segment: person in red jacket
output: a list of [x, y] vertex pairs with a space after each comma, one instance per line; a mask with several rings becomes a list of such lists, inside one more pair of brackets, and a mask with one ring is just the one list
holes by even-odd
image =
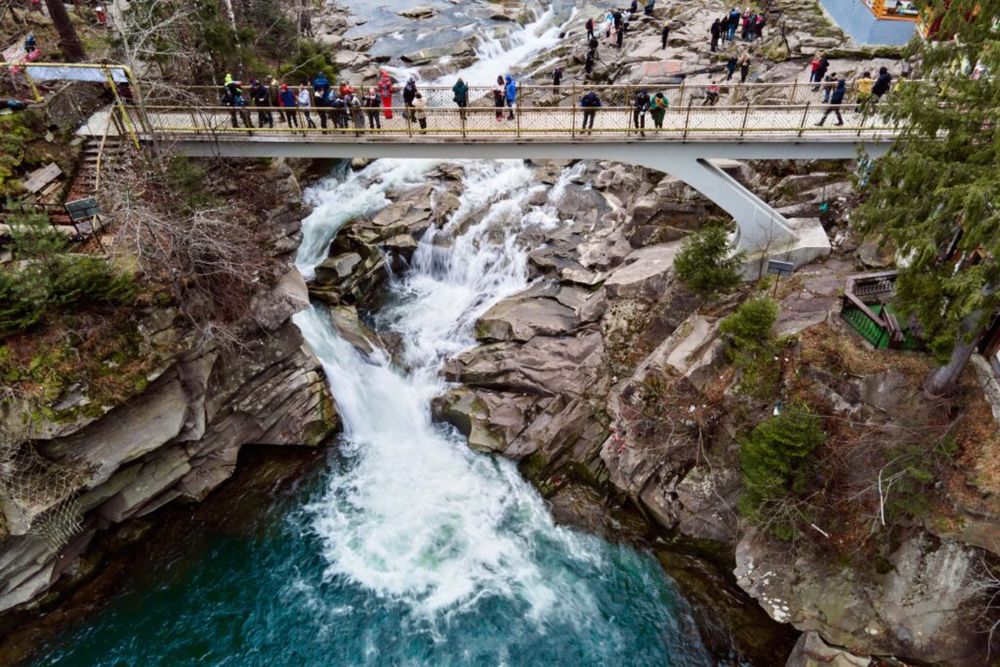
[[381, 98], [384, 109], [384, 116], [387, 121], [393, 119], [392, 106], [392, 97], [394, 90], [392, 80], [387, 72], [381, 70], [379, 81], [377, 87], [378, 93]]

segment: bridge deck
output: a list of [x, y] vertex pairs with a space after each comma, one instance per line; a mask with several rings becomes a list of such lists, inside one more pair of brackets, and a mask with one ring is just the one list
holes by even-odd
[[[403, 108], [393, 109], [393, 120], [381, 119], [382, 129], [336, 128], [331, 110], [323, 110], [328, 117], [327, 129], [320, 127], [320, 110], [309, 111], [316, 128], [289, 127], [283, 122], [282, 109], [271, 109], [275, 127], [259, 128], [259, 113], [268, 109], [246, 108], [254, 128], [233, 128], [232, 116], [241, 114], [224, 107], [177, 107], [149, 106], [144, 118], [133, 108], [128, 118], [140, 133], [187, 140], [295, 142], [406, 143], [478, 143], [578, 141], [613, 142], [633, 141], [670, 143], [733, 140], [779, 143], [826, 143], [890, 142], [897, 134], [896, 129], [886, 124], [879, 116], [856, 113], [852, 107], [840, 107], [845, 125], [835, 126], [836, 116], [831, 113], [823, 127], [816, 126], [827, 107], [822, 105], [691, 107], [667, 110], [661, 128], [655, 128], [649, 113], [645, 117], [644, 137], [634, 125], [632, 110], [626, 107], [604, 107], [597, 111], [592, 132], [583, 130], [583, 111], [579, 108], [528, 108], [515, 111], [514, 120], [508, 117], [506, 108], [498, 121], [495, 107], [470, 108], [462, 115], [457, 108], [428, 109], [426, 131], [408, 117]], [[111, 122], [111, 109], [96, 114], [78, 132], [83, 135], [121, 134], [127, 126]], [[300, 125], [306, 125], [305, 111], [294, 112]]]

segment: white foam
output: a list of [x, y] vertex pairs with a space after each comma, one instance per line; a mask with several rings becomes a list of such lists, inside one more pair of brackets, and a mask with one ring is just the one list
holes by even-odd
[[[525, 601], [530, 616], [541, 621], [553, 610], [584, 625], [600, 617], [595, 600], [567, 571], [542, 566], [541, 555], [555, 549], [582, 563], [598, 558], [594, 539], [555, 526], [542, 500], [509, 462], [474, 454], [452, 430], [431, 423], [429, 400], [443, 389], [437, 373], [442, 358], [468, 345], [475, 317], [499, 299], [527, 286], [526, 253], [514, 240], [524, 224], [559, 224], [551, 211], [533, 209], [525, 202], [533, 174], [522, 162], [466, 163], [461, 204], [443, 230], [456, 226], [468, 212], [483, 211], [482, 217], [455, 238], [449, 251], [433, 250], [431, 243], [442, 230], [429, 231], [415, 256], [412, 270], [393, 286], [401, 300], [384, 315], [384, 321], [403, 333], [405, 359], [412, 370], [405, 374], [393, 368], [384, 354], [366, 358], [334, 332], [325, 316], [316, 308], [294, 318], [323, 364], [344, 422], [346, 470], [332, 474], [325, 498], [311, 506], [313, 528], [322, 541], [328, 577], [344, 579], [408, 605], [419, 615], [435, 620], [471, 608], [492, 595]], [[309, 193], [321, 205], [334, 206], [344, 183], [322, 185]], [[378, 180], [358, 195], [373, 203], [385, 195]], [[307, 235], [319, 234], [319, 226], [312, 226]], [[316, 247], [330, 241], [315, 240]]]

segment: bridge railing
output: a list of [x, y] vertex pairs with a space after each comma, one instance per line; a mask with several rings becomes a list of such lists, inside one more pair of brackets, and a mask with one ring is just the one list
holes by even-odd
[[[376, 112], [382, 128], [370, 128], [366, 110], [362, 109], [354, 115], [327, 108], [314, 108], [291, 111], [280, 107], [246, 107], [174, 105], [145, 105], [148, 127], [159, 135], [190, 135], [224, 137], [307, 137], [311, 140], [354, 141], [376, 138], [380, 141], [453, 138], [476, 138], [484, 140], [536, 139], [639, 138], [670, 140], [704, 138], [784, 137], [817, 132], [874, 136], [895, 130], [877, 114], [859, 113], [844, 104], [839, 107], [845, 124], [836, 127], [832, 113], [826, 126], [817, 128], [816, 123], [829, 106], [812, 104], [771, 106], [737, 105], [700, 106], [690, 102], [686, 107], [670, 107], [664, 113], [661, 126], [657, 127], [651, 112], [643, 115], [644, 127], [637, 127], [633, 108], [625, 106], [605, 106], [596, 110], [592, 129], [584, 127], [585, 109], [581, 107], [533, 107], [508, 109], [491, 106], [476, 106], [461, 110], [455, 107], [426, 109], [426, 127], [422, 127], [411, 108], [392, 107], [393, 118], [389, 121], [380, 107]], [[273, 117], [273, 127], [260, 127], [268, 114]], [[294, 114], [296, 125], [290, 125], [285, 120], [286, 114]], [[317, 127], [308, 127], [308, 119]]]
[[[604, 104], [610, 106], [631, 106], [636, 95], [644, 89], [651, 95], [662, 92], [672, 106], [685, 106], [693, 100], [698, 103], [705, 98], [710, 83], [680, 83], [667, 85], [607, 85], [587, 86], [576, 84], [553, 86], [526, 85], [518, 87], [518, 105], [523, 106], [565, 106], [569, 101], [577, 100], [588, 91], [596, 91]], [[742, 83], [736, 80], [726, 81], [720, 76], [718, 82], [721, 103], [728, 104], [774, 105], [778, 106], [821, 102], [824, 92], [822, 85], [808, 82]], [[149, 101], [156, 104], [175, 104], [182, 100], [197, 104], [218, 104], [223, 90], [221, 86], [184, 86], [178, 87], [144, 86]], [[430, 108], [455, 108], [453, 88], [446, 86], [421, 86], [417, 87]], [[470, 86], [468, 98], [471, 106], [489, 106], [493, 100], [493, 88], [488, 86]], [[856, 99], [855, 81], [847, 81], [848, 101]], [[353, 86], [354, 93], [360, 97], [369, 87]], [[393, 99], [398, 103], [402, 102], [401, 87], [397, 87]], [[250, 84], [243, 81], [243, 91], [249, 95]], [[925, 82], [907, 79], [909, 85], [919, 85]], [[296, 91], [299, 87], [289, 84]]]

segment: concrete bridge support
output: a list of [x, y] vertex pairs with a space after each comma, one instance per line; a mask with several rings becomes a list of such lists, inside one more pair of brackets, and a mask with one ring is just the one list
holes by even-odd
[[446, 140], [415, 140], [404, 142], [382, 142], [363, 139], [352, 141], [314, 141], [297, 137], [258, 137], [242, 139], [231, 135], [223, 136], [196, 135], [176, 138], [174, 149], [189, 156], [204, 157], [389, 158], [454, 159], [610, 160], [645, 167], [675, 176], [700, 192], [732, 216], [738, 225], [736, 246], [748, 254], [750, 273], [756, 273], [767, 258], [792, 262], [798, 266], [830, 253], [830, 243], [818, 219], [787, 219], [712, 161], [728, 159], [756, 160], [789, 159], [853, 159], [861, 148], [870, 155], [879, 156], [888, 150], [892, 140], [854, 142], [850, 137], [834, 137], [827, 141], [797, 142], [786, 137], [748, 142], [732, 141], [651, 142], [608, 140], [603, 138], [569, 141], [526, 141], [522, 142]]

